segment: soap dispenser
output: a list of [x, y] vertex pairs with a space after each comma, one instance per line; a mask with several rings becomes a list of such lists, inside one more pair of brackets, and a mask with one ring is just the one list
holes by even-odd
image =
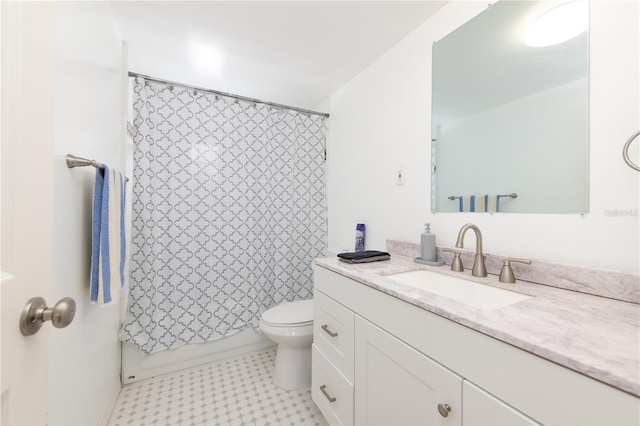
[[413, 260], [417, 263], [424, 264], [432, 266], [440, 266], [445, 262], [437, 259], [436, 239], [436, 235], [431, 233], [430, 224], [426, 222], [424, 232], [421, 236], [421, 256]]
[[424, 232], [421, 236], [421, 259], [425, 261], [436, 262], [436, 238], [435, 234], [431, 234], [430, 229], [430, 224], [426, 222]]

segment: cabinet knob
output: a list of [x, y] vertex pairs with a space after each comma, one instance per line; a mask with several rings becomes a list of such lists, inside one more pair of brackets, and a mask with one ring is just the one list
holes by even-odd
[[451, 411], [451, 407], [447, 404], [443, 404], [441, 403], [437, 405], [437, 407], [438, 411], [441, 416], [446, 418], [449, 414]]

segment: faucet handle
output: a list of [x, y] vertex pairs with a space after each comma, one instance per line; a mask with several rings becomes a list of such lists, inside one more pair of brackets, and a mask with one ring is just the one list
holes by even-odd
[[461, 252], [459, 251], [447, 248], [443, 248], [442, 251], [445, 252], [450, 252], [454, 254], [454, 258], [452, 262], [451, 269], [453, 271], [458, 272], [462, 272], [464, 271], [464, 267], [460, 255], [461, 257]]
[[527, 259], [519, 258], [504, 258], [504, 264], [500, 273], [499, 280], [500, 282], [509, 283], [515, 283], [516, 281], [515, 276], [510, 264], [512, 262], [516, 262], [528, 264], [531, 264], [531, 260]]

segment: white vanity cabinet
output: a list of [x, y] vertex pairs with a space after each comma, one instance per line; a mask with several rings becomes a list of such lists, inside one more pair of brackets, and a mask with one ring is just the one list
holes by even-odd
[[538, 423], [499, 400], [473, 384], [465, 380], [463, 384], [464, 415], [462, 424], [465, 426], [486, 425], [503, 426], [527, 426], [540, 425]]
[[356, 316], [355, 325], [355, 384], [355, 424], [362, 425], [461, 425], [462, 409], [461, 391], [463, 379], [373, 324]]
[[314, 400], [330, 424], [358, 424], [527, 425], [546, 424], [565, 425], [625, 425], [640, 424], [640, 399], [634, 396], [481, 333], [320, 266], [314, 264], [315, 307], [312, 382], [312, 394]]
[[330, 425], [349, 425], [353, 424], [354, 399], [354, 386], [341, 373], [325, 356], [318, 348], [315, 344], [312, 349], [312, 398]]
[[314, 341], [312, 349], [312, 398], [330, 424], [335, 425], [346, 425], [353, 424], [354, 378], [354, 313], [325, 295], [319, 292], [314, 295]]
[[347, 380], [353, 384], [354, 364], [354, 313], [340, 304], [336, 302], [322, 293], [317, 293], [314, 299], [314, 344]]

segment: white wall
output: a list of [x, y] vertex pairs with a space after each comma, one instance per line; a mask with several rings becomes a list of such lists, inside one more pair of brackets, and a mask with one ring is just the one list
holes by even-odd
[[[430, 181], [431, 45], [487, 7], [485, 2], [451, 2], [332, 96], [328, 147], [329, 153], [327, 180], [328, 189], [329, 251], [353, 250], [356, 223], [367, 224], [367, 249], [385, 249], [385, 238], [417, 242], [425, 222], [431, 222], [439, 245], [453, 246], [460, 227], [469, 222], [476, 223], [483, 231], [485, 252], [631, 272], [640, 271], [638, 210], [639, 174], [626, 166], [622, 160], [621, 149], [627, 138], [640, 127], [639, 88], [640, 24], [639, 2], [591, 2], [590, 57], [590, 213], [586, 215], [524, 214], [430, 213]], [[395, 186], [395, 176], [398, 166], [404, 167], [405, 185]], [[472, 248], [476, 245], [472, 237], [467, 237], [466, 246]]]
[[68, 169], [65, 164], [65, 156], [69, 153], [97, 160], [119, 169], [124, 170], [123, 71], [122, 42], [106, 2], [59, 2], [57, 21], [57, 56], [55, 110], [55, 139], [54, 270], [54, 281], [50, 304], [66, 296], [73, 297], [77, 304], [76, 316], [72, 324], [65, 330], [53, 330], [50, 335], [49, 424], [97, 424], [106, 422], [120, 386], [120, 345], [118, 339], [120, 303], [98, 306], [89, 303], [89, 290], [92, 196], [95, 169], [91, 167]]

